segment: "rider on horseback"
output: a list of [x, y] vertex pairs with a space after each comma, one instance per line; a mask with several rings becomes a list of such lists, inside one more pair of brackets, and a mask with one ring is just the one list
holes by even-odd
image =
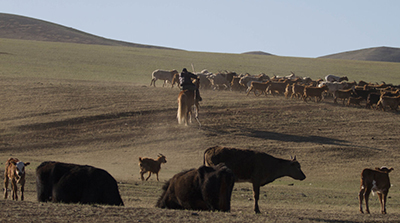
[[197, 87], [192, 81], [191, 79], [194, 78], [194, 79], [198, 79], [198, 77], [194, 74], [190, 72], [188, 72], [186, 68], [183, 68], [182, 72], [179, 75], [180, 85], [182, 88], [182, 90], [191, 90], [195, 91], [195, 99], [199, 100], [197, 101], [202, 101], [202, 98], [200, 97], [200, 93], [198, 88]]

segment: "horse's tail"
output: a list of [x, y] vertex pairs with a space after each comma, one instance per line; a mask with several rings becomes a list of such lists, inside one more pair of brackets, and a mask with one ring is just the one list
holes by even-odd
[[186, 99], [186, 95], [184, 94], [180, 94], [178, 98], [178, 106], [177, 115], [178, 123], [180, 124], [187, 123], [187, 112]]

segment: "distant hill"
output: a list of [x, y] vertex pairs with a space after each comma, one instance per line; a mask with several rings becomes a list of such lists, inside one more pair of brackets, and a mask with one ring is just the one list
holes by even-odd
[[400, 62], [400, 48], [382, 47], [378, 47], [374, 48], [370, 48], [340, 53], [334, 54], [329, 55], [320, 57], [321, 58], [335, 59], [354, 60], [376, 61], [389, 62]]
[[0, 38], [29, 40], [59, 42], [105, 45], [116, 46], [125, 46], [145, 48], [172, 49], [170, 48], [125, 42], [108, 39], [90, 34], [71, 28], [40, 20], [32, 18], [10, 14], [0, 13]]
[[268, 53], [261, 51], [249, 51], [251, 52], [246, 52], [241, 54], [247, 54], [262, 55], [273, 56], [273, 54]]

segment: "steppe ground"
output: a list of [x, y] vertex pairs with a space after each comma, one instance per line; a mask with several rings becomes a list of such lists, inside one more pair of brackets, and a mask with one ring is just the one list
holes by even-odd
[[[128, 83], [77, 81], [50, 79], [1, 77], [0, 82], [0, 152], [2, 166], [10, 156], [32, 164], [27, 169], [27, 179], [25, 201], [1, 200], [0, 222], [202, 222], [400, 222], [400, 188], [399, 148], [400, 118], [398, 112], [386, 112], [366, 109], [362, 107], [346, 107], [341, 104], [333, 104], [331, 97], [319, 103], [284, 98], [280, 96], [256, 97], [252, 94], [248, 96], [241, 92], [203, 90], [200, 114], [201, 127], [195, 122], [188, 127], [177, 125], [176, 115], [178, 88], [162, 87], [159, 81], [156, 88]], [[232, 211], [227, 213], [163, 210], [154, 207], [164, 182], [180, 171], [201, 166], [204, 149], [216, 145], [259, 150], [281, 158], [288, 158], [292, 155], [296, 155], [307, 178], [301, 182], [285, 177], [261, 188], [260, 208], [262, 213], [257, 215], [253, 213], [253, 203], [251, 185], [247, 183], [236, 183], [232, 199]], [[35, 168], [42, 162], [48, 160], [92, 165], [106, 170], [117, 179], [125, 207], [115, 207], [95, 205], [76, 205], [41, 203], [36, 201]], [[370, 196], [371, 215], [359, 214], [358, 207], [359, 178], [363, 168], [372, 168], [383, 165], [394, 167], [394, 171], [390, 174], [392, 186], [389, 196], [386, 215], [381, 215], [377, 196]], [[164, 154], [169, 162], [162, 165], [159, 183], [153, 175], [147, 183], [139, 180], [138, 156], [156, 157], [160, 153]]]

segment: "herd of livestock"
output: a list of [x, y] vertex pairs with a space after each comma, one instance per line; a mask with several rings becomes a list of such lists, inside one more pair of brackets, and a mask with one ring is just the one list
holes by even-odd
[[[172, 209], [184, 209], [218, 211], [230, 211], [232, 190], [235, 182], [249, 182], [253, 184], [254, 206], [255, 213], [260, 213], [258, 202], [261, 187], [281, 177], [288, 176], [297, 180], [304, 180], [306, 177], [295, 157], [288, 160], [277, 158], [262, 152], [251, 150], [215, 146], [204, 150], [203, 165], [196, 169], [192, 169], [178, 173], [165, 183], [162, 188], [163, 192], [157, 202], [156, 207]], [[349, 105], [353, 104], [358, 105], [364, 100], [367, 108], [376, 108], [397, 110], [400, 102], [400, 87], [389, 84], [373, 84], [362, 81], [358, 82], [348, 82], [348, 78], [331, 75], [326, 76], [324, 80], [314, 80], [297, 77], [293, 72], [290, 76], [280, 77], [275, 76], [271, 78], [264, 74], [256, 75], [238, 75], [233, 72], [228, 72], [213, 74], [205, 70], [197, 74], [201, 89], [229, 89], [233, 91], [245, 91], [248, 95], [252, 92], [257, 96], [262, 95], [283, 95], [287, 98], [300, 98], [306, 102], [311, 98], [318, 102], [322, 100], [327, 95], [332, 95], [335, 103], [340, 100]], [[36, 183], [37, 201], [42, 202], [52, 202], [113, 205], [124, 205], [119, 192], [117, 181], [106, 171], [92, 166], [49, 161], [41, 163], [36, 169]], [[366, 212], [370, 213], [368, 203], [370, 192], [377, 192], [381, 207], [381, 213], [386, 215], [386, 203], [390, 185], [389, 174], [394, 168], [382, 167], [373, 169], [364, 169], [361, 174], [361, 182], [359, 196], [359, 212], [364, 213], [362, 204], [365, 199]], [[11, 184], [12, 200], [18, 200], [18, 184], [20, 191], [20, 199], [24, 201], [25, 169], [30, 163], [21, 161], [16, 158], [10, 158], [6, 161], [4, 176], [4, 199], [8, 198], [8, 185]], [[140, 176], [142, 181], [149, 179], [152, 173], [156, 174], [157, 179], [162, 164], [167, 162], [166, 157], [160, 153], [157, 159], [139, 157]], [[179, 85], [179, 72], [175, 70], [171, 71], [155, 70], [152, 75], [152, 86], [159, 79], [164, 81], [164, 86], [167, 82]], [[144, 179], [145, 172], [149, 175]]]
[[[243, 74], [237, 74], [234, 72], [220, 72], [215, 74], [204, 70], [196, 74], [200, 81], [199, 89], [225, 89], [246, 92], [248, 96], [252, 91], [256, 96], [265, 95], [283, 95], [287, 98], [297, 98], [306, 101], [313, 99], [317, 102], [321, 101], [326, 97], [333, 97], [335, 104], [339, 99], [344, 104], [348, 105], [361, 106], [362, 102], [366, 108], [372, 108], [386, 110], [388, 109], [397, 111], [400, 101], [400, 86], [386, 83], [376, 84], [360, 81], [349, 82], [347, 77], [340, 77], [333, 75], [328, 75], [323, 79], [313, 80], [308, 77], [301, 77], [297, 76], [292, 72], [287, 76], [276, 76], [270, 77], [264, 74], [255, 75]], [[156, 80], [164, 80], [163, 87], [169, 82], [174, 87], [175, 85], [179, 87], [179, 72], [176, 70], [169, 71], [163, 70], [155, 70], [152, 74], [152, 80], [150, 86], [155, 84]]]

